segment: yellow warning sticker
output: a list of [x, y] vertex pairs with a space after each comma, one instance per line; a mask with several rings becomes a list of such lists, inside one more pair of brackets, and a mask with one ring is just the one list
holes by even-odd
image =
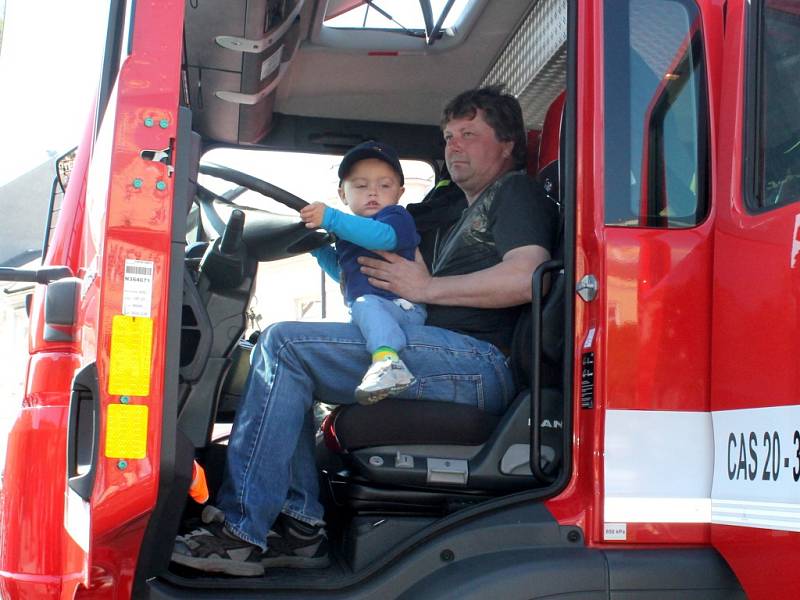
[[152, 318], [115, 315], [112, 322], [112, 331], [108, 389], [109, 395], [145, 396], [149, 395], [153, 328]]
[[108, 458], [119, 458], [138, 459], [145, 458], [146, 452], [148, 417], [148, 406], [142, 405], [118, 404], [109, 404], [107, 414], [107, 419], [105, 455]]

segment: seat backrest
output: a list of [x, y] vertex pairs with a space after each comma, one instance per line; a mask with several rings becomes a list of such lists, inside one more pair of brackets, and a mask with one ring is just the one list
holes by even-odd
[[565, 92], [561, 92], [551, 104], [546, 114], [540, 137], [540, 144], [537, 159], [537, 179], [543, 186], [547, 194], [561, 207], [561, 171], [564, 163], [561, 159], [563, 147], [562, 129], [565, 99]]

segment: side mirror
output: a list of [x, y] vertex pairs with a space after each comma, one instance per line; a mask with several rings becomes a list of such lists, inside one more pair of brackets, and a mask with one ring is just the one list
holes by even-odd
[[81, 280], [74, 277], [68, 277], [55, 281], [51, 281], [47, 288], [45, 298], [45, 317], [44, 340], [49, 341], [73, 341], [72, 330], [76, 323]]
[[57, 195], [64, 196], [72, 172], [77, 154], [77, 147], [59, 157], [55, 160], [56, 176], [52, 184], [46, 222], [41, 257], [42, 255], [43, 262], [47, 254], [53, 222], [53, 217], [57, 210]]
[[55, 160], [57, 181], [63, 193], [65, 192], [69, 181], [76, 157], [77, 147], [76, 147]]

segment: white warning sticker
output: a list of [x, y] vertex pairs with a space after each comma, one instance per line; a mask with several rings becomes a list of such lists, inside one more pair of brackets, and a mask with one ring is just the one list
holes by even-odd
[[283, 49], [283, 45], [281, 45], [275, 52], [262, 62], [260, 80], [262, 81], [272, 74], [275, 70], [279, 68], [281, 62]]
[[132, 259], [126, 259], [125, 264], [122, 311], [124, 315], [135, 317], [151, 317], [151, 310], [154, 262]]
[[614, 523], [606, 522], [604, 525], [604, 541], [623, 541], [627, 539], [627, 523]]
[[595, 337], [596, 329], [593, 325], [589, 330], [583, 345], [583, 349], [589, 349], [592, 347]]

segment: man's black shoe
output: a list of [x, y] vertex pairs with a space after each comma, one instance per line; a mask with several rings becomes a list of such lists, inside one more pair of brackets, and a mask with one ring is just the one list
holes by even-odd
[[267, 539], [268, 550], [261, 555], [261, 564], [266, 568], [324, 568], [329, 566], [330, 562], [328, 542], [326, 533], [323, 527], [310, 525], [281, 513], [273, 526]]
[[221, 573], [237, 576], [263, 576], [263, 568], [259, 561], [261, 549], [240, 539], [226, 529], [222, 511], [208, 504], [203, 510], [201, 526], [187, 534], [177, 537], [171, 558], [172, 562], [206, 572]]

